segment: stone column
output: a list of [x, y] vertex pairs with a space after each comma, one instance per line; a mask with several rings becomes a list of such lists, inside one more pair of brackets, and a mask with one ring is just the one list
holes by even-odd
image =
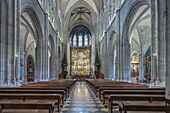
[[[170, 75], [170, 9], [169, 4], [170, 6], [170, 1], [168, 0], [166, 0], [167, 15], [166, 20], [167, 18], [167, 23], [166, 32], [167, 36], [166, 34], [166, 60], [167, 58], [166, 67], [166, 77], [168, 77], [169, 79]], [[170, 88], [169, 87], [168, 84], [170, 84], [170, 81], [166, 79], [166, 88]], [[166, 89], [166, 94], [168, 94], [167, 91], [169, 90]]]
[[117, 54], [116, 59], [116, 69], [115, 80], [120, 80], [121, 78], [121, 72], [120, 69], [121, 71], [120, 63], [122, 59], [121, 58], [120, 52], [121, 54], [120, 50], [121, 51], [120, 36], [120, 10], [117, 10], [116, 13], [117, 28], [116, 41], [116, 56]]
[[14, 38], [15, 40], [14, 30], [15, 32], [14, 20], [14, 16], [15, 6], [14, 8], [15, 4], [15, 1], [11, 0], [8, 0], [8, 31], [7, 46], [7, 56], [6, 67], [7, 65], [6, 69], [8, 78], [6, 79], [8, 80], [7, 83], [8, 85], [13, 84], [14, 84], [14, 75], [15, 75], [14, 71], [14, 67], [15, 63], [14, 62], [15, 56], [14, 52], [15, 52], [14, 42], [15, 44]]
[[[66, 47], [67, 47], [67, 61], [68, 65], [67, 68], [68, 66], [67, 71], [69, 75], [70, 73], [70, 67], [71, 69], [70, 62], [70, 57], [71, 59], [70, 55], [71, 57], [70, 46], [70, 38], [68, 38]], [[68, 35], [66, 36], [68, 37]]]
[[157, 72], [156, 73], [154, 69], [155, 69], [154, 65], [157, 64], [157, 56], [156, 58], [157, 54], [157, 48], [158, 32], [158, 22], [157, 24], [158, 19], [157, 4], [158, 0], [152, 0], [151, 3], [151, 46], [152, 44], [151, 49], [151, 82], [152, 80], [155, 84], [155, 82], [157, 75], [156, 76]]
[[[43, 70], [42, 72], [43, 67], [42, 69], [43, 64], [42, 61], [43, 63], [42, 59], [43, 61], [42, 56], [43, 56], [42, 52], [43, 50], [42, 45], [39, 39], [36, 46], [36, 56], [35, 54], [36, 58], [35, 65], [36, 63], [35, 70], [35, 80], [33, 81], [41, 81], [43, 78], [42, 74], [43, 76]], [[36, 36], [39, 37], [39, 38], [43, 36], [38, 36], [40, 35]]]
[[[170, 77], [170, 6], [169, 8], [170, 4], [170, 0], [166, 0], [166, 5], [167, 11], [166, 15], [167, 13], [166, 20], [166, 24], [167, 22], [166, 27], [166, 60], [167, 58], [166, 62], [167, 60], [166, 65], [166, 77]], [[170, 81], [165, 81], [169, 83]]]
[[18, 42], [20, 42], [20, 38], [19, 33], [20, 35], [19, 31], [20, 33], [20, 0], [15, 0], [15, 70], [14, 68], [15, 72], [15, 84], [16, 86], [19, 82], [19, 76], [20, 72], [19, 74], [20, 68], [19, 70], [20, 65], [19, 67], [20, 63], [19, 56], [20, 46], [19, 48], [20, 43]]
[[0, 64], [1, 62], [0, 69], [2, 70], [0, 70], [2, 85], [6, 85], [7, 83], [7, 75], [6, 77], [7, 73], [6, 68], [7, 52], [7, 42], [8, 36], [7, 38], [8, 34], [8, 25], [7, 27], [8, 21], [8, 8], [7, 4], [8, 5], [6, 0], [1, 0], [1, 5], [0, 3], [1, 7], [1, 17], [4, 17], [2, 18], [1, 19], [1, 29], [0, 33], [1, 33], [0, 39], [1, 37], [0, 47], [1, 45], [0, 50], [1, 52], [0, 59], [1, 57], [0, 61], [1, 59]]
[[159, 14], [158, 22], [159, 20], [158, 25], [159, 23], [158, 28], [158, 78], [159, 82], [164, 83], [161, 85], [165, 85], [166, 68], [166, 48], [165, 50], [166, 46], [166, 23], [167, 25], [166, 20], [167, 16], [166, 5], [165, 0], [158, 0], [158, 16]]
[[59, 39], [59, 43], [58, 52], [59, 50], [58, 55], [58, 73], [59, 75], [62, 71], [61, 64], [62, 54], [61, 56], [62, 53], [60, 47], [61, 49], [61, 44], [60, 46], [61, 41]]
[[2, 5], [6, 6], [4, 5], [6, 4], [2, 3], [2, 0], [0, 0], [0, 13], [1, 11], [0, 18], [0, 55], [1, 53], [0, 58], [0, 86], [4, 85], [3, 84], [4, 79], [3, 81], [4, 77], [4, 67], [3, 63], [4, 65], [3, 60], [3, 56], [4, 56], [3, 52], [4, 44], [3, 46], [4, 42], [3, 44], [4, 39], [1, 37], [3, 37], [2, 33], [3, 34], [2, 30], [5, 29], [3, 27], [3, 23], [6, 23], [2, 21], [5, 20], [1, 17], [5, 17], [3, 15], [5, 11], [2, 12], [2, 9], [4, 9]]
[[48, 38], [49, 30], [49, 26], [48, 15], [49, 14], [45, 13], [45, 22], [44, 26], [45, 24], [44, 29], [44, 33], [43, 48], [43, 52], [42, 50], [43, 54], [43, 80], [48, 80], [48, 40], [49, 36]]
[[116, 57], [113, 55], [113, 59], [112, 57], [113, 61], [112, 64], [113, 62], [112, 67], [113, 67], [112, 72], [112, 77], [111, 75], [112, 78], [111, 79], [115, 80], [115, 75], [116, 71], [115, 60]]
[[54, 78], [57, 79], [58, 79], [58, 73], [59, 75], [58, 66], [58, 34], [56, 34], [56, 39], [55, 37], [56, 41], [56, 47], [55, 47], [56, 49], [55, 53], [56, 57], [55, 61], [56, 59], [56, 72]]
[[[95, 65], [94, 67], [96, 53], [96, 47], [95, 49], [96, 45], [95, 40], [96, 38], [94, 33], [92, 33], [91, 42], [92, 45], [90, 46], [92, 47], [91, 50], [91, 73], [89, 74], [94, 75]], [[96, 28], [94, 31], [97, 30]]]
[[142, 82], [144, 79], [144, 72], [143, 59], [143, 52], [141, 50], [141, 53], [139, 55], [139, 67], [140, 65], [139, 70], [139, 82]]
[[[43, 49], [43, 55], [44, 57], [43, 57], [43, 75], [42, 75], [43, 77], [42, 78], [43, 78], [43, 80], [48, 80], [52, 78], [48, 78], [49, 74], [48, 72], [50, 72], [50, 74], [52, 74], [52, 72], [51, 71], [52, 69], [51, 69], [52, 67], [51, 65], [53, 62], [51, 62], [53, 57], [52, 56], [50, 58], [48, 57], [48, 40], [49, 40], [49, 20], [48, 20], [48, 14], [49, 14], [49, 5], [48, 5], [49, 3], [48, 2], [50, 2], [50, 1], [46, 1], [47, 0], [43, 1], [44, 2], [44, 4], [47, 4], [47, 5], [43, 5], [44, 6], [44, 11], [46, 12], [44, 14], [45, 15], [45, 18], [44, 19], [45, 19], [45, 24], [44, 24], [44, 40], [43, 40], [43, 47], [45, 48]], [[48, 65], [48, 62], [50, 65]], [[50, 68], [48, 66], [51, 66]], [[50, 61], [51, 63], [49, 63]], [[50, 75], [51, 77], [52, 75]], [[49, 60], [49, 62], [48, 61]], [[53, 54], [53, 53], [52, 53]], [[51, 60], [51, 61], [50, 60]]]
[[19, 57], [17, 56], [15, 56], [15, 66], [14, 70], [15, 68], [14, 72], [15, 76], [14, 74], [14, 85], [17, 85], [18, 84], [18, 80], [19, 70], [18, 71], [19, 65]]
[[122, 37], [124, 38], [123, 41], [123, 61], [122, 59], [123, 63], [120, 64], [124, 65], [121, 67], [123, 67], [122, 72], [123, 70], [122, 79], [124, 81], [130, 81], [131, 80], [131, 76], [129, 75], [131, 75], [130, 70], [130, 45], [128, 40], [127, 37]]
[[109, 77], [109, 72], [108, 74], [109, 71], [108, 66], [109, 68], [109, 64], [108, 61], [109, 63], [108, 54], [108, 49], [107, 44], [108, 46], [107, 40], [108, 36], [107, 38], [107, 32], [105, 32], [104, 43], [105, 47], [104, 54], [105, 58], [103, 59], [104, 61], [104, 73], [102, 73], [106, 76], [104, 77], [108, 79]]
[[61, 62], [60, 64], [61, 58], [61, 54], [62, 54], [60, 50], [60, 40], [58, 36], [57, 37], [57, 68], [58, 66], [57, 70], [58, 74], [57, 77], [61, 72], [60, 68], [61, 70]]
[[109, 80], [110, 78], [110, 71], [109, 73], [110, 69], [110, 62], [111, 64], [110, 57], [110, 52], [109, 45], [110, 43], [108, 41], [110, 37], [107, 35], [107, 31], [105, 34], [106, 38], [105, 36], [105, 45], [106, 43], [105, 48], [105, 75]]

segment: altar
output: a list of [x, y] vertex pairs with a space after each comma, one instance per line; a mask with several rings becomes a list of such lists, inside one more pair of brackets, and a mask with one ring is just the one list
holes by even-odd
[[73, 76], [72, 74], [71, 78], [74, 79], [81, 81], [83, 80], [90, 79], [90, 75], [79, 75]]
[[71, 55], [70, 68], [70, 73], [71, 75], [76, 77], [77, 79], [81, 79], [88, 78], [91, 74], [91, 70], [90, 66], [91, 62], [90, 51], [90, 47], [85, 47], [87, 48], [71, 48], [71, 53], [70, 51]]

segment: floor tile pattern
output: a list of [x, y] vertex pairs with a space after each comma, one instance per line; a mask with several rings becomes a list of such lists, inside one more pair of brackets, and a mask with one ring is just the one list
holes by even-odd
[[70, 96], [65, 103], [63, 108], [61, 109], [61, 113], [108, 113], [108, 109], [103, 106], [101, 102], [97, 99], [96, 98], [94, 94], [88, 87], [85, 82], [81, 81], [82, 82], [77, 82], [75, 87], [72, 92]]

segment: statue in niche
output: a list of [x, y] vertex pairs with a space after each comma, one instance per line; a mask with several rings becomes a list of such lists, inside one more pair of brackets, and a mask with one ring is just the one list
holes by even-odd
[[33, 70], [31, 65], [30, 67], [29, 65], [28, 74], [32, 74]]
[[151, 80], [151, 78], [150, 73], [146, 73], [146, 78], [148, 81], [149, 84]]
[[135, 70], [133, 65], [131, 68], [131, 76], [134, 77], [135, 75]]

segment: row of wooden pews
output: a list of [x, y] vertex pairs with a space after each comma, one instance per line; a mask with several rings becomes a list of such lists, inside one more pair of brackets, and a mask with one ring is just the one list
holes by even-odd
[[[88, 85], [96, 95], [101, 100], [105, 107], [109, 107], [109, 112], [111, 113], [113, 112], [113, 108], [118, 107], [120, 112], [120, 113], [125, 112], [123, 113], [127, 113], [127, 111], [159, 111], [164, 112], [167, 108], [165, 104], [165, 88], [148, 88], [146, 84], [136, 84], [124, 82], [120, 82], [108, 80], [86, 80], [86, 82]], [[169, 105], [168, 103], [167, 106]]]
[[166, 99], [166, 113], [170, 113], [170, 100], [168, 99]]
[[23, 84], [22, 86], [18, 87], [1, 87], [0, 90], [0, 113], [3, 113], [3, 110], [14, 109], [20, 110], [23, 109], [32, 109], [41, 110], [43, 109], [48, 110], [49, 113], [54, 113], [55, 111], [55, 107], [57, 107], [59, 113], [60, 111], [60, 109], [63, 105], [65, 100], [66, 100], [74, 86], [76, 82], [77, 81], [69, 80], [52, 80], [54, 81], [44, 82], [40, 82], [28, 84]]

